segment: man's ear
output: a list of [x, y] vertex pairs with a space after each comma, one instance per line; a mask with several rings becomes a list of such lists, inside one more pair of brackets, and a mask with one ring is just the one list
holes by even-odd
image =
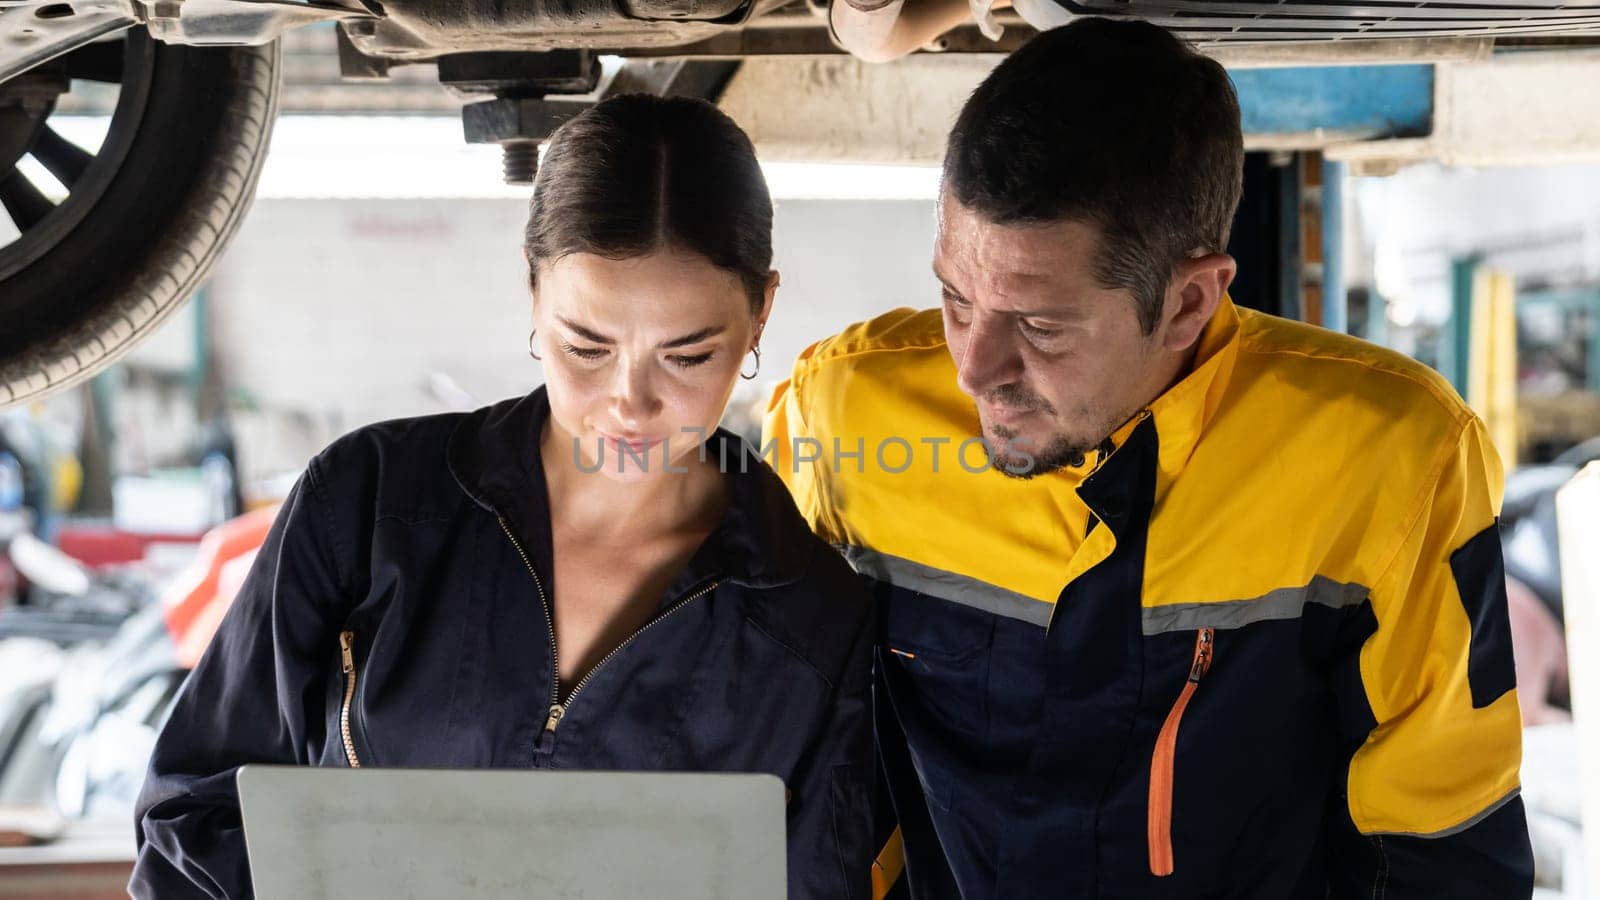
[[1212, 253], [1183, 260], [1175, 267], [1173, 277], [1169, 283], [1164, 311], [1166, 320], [1163, 341], [1164, 348], [1176, 352], [1183, 352], [1193, 346], [1216, 310], [1237, 272], [1237, 262], [1226, 253]]

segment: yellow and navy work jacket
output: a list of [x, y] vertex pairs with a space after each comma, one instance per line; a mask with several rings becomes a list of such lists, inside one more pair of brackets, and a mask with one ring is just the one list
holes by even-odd
[[912, 897], [1019, 898], [1286, 897], [1529, 897], [1533, 863], [1519, 791], [1520, 727], [1496, 518], [1503, 474], [1482, 424], [1437, 374], [1398, 354], [1331, 332], [1237, 308], [1226, 298], [1202, 336], [1193, 370], [1076, 467], [1021, 481], [986, 467], [974, 403], [958, 390], [938, 311], [894, 311], [808, 348], [771, 401], [763, 442], [814, 528], [875, 584], [883, 601], [878, 720], [880, 747], [899, 830], [879, 861], [886, 884], [901, 872]]

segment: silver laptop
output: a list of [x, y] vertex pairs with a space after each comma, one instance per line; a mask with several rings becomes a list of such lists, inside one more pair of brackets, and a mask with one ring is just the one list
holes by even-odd
[[250, 765], [240, 770], [237, 781], [255, 892], [259, 900], [409, 900], [413, 898], [531, 898], [569, 900], [683, 900], [784, 898], [786, 891], [784, 786], [775, 776], [742, 774], [342, 769]]

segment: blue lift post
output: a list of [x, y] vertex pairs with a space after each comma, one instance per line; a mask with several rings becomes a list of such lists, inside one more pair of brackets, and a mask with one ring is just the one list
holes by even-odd
[[1343, 194], [1344, 164], [1323, 160], [1322, 165], [1321, 211], [1322, 217], [1322, 326], [1341, 333], [1348, 332], [1348, 303], [1343, 268]]
[[1474, 283], [1482, 261], [1478, 256], [1454, 259], [1451, 264], [1451, 315], [1440, 337], [1439, 368], [1461, 397], [1468, 397]]

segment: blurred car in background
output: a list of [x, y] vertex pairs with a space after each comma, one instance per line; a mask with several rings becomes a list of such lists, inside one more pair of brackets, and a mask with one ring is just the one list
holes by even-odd
[[195, 666], [240, 587], [277, 511], [269, 506], [240, 516], [206, 533], [188, 565], [175, 574], [163, 574], [146, 564], [124, 564], [93, 570], [25, 532], [12, 536], [3, 547], [31, 588], [30, 603], [0, 610], [0, 670], [9, 676], [0, 683], [0, 846], [47, 842], [57, 837], [68, 821], [94, 820], [127, 827], [155, 738], [187, 673]]

